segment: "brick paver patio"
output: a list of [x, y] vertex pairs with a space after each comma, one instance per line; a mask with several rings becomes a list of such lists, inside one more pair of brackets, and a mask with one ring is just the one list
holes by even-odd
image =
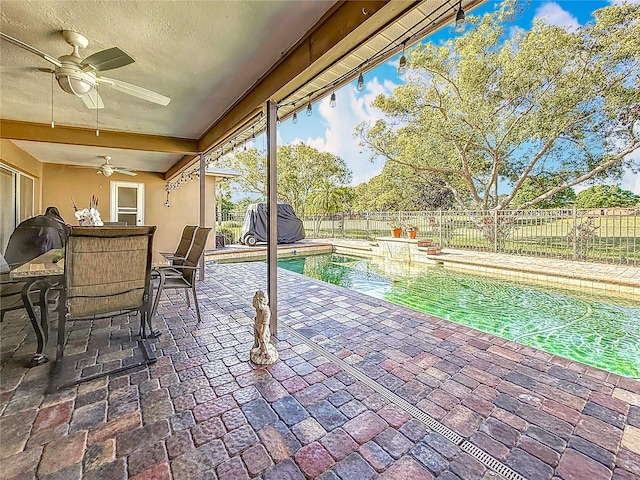
[[[265, 369], [248, 363], [254, 312], [250, 303], [255, 290], [265, 288], [266, 266], [262, 263], [208, 265], [208, 279], [198, 287], [204, 321], [199, 326], [179, 295], [162, 299], [157, 324], [163, 334], [155, 343], [157, 364], [45, 395], [52, 366], [24, 367], [36, 347], [32, 329], [21, 312], [9, 312], [2, 324], [2, 364], [0, 388], [0, 479], [34, 479], [226, 479], [261, 478], [269, 480], [314, 478], [354, 480], [367, 478], [465, 480], [501, 478], [467, 452], [392, 402], [384, 392], [392, 392], [466, 441], [476, 446], [527, 479], [640, 479], [640, 382], [609, 373], [290, 272], [279, 271], [279, 362]], [[122, 317], [97, 328], [116, 332], [128, 325]], [[114, 361], [119, 352], [103, 352], [106, 361]], [[353, 368], [375, 382], [358, 380]], [[70, 333], [77, 345], [84, 333]], [[77, 368], [93, 363], [80, 361]]]

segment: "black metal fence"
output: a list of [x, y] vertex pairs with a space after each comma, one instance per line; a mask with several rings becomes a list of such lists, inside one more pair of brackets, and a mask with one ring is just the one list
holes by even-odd
[[[635, 265], [640, 265], [640, 207], [630, 208], [596, 209], [560, 209], [513, 211], [448, 211], [344, 213], [302, 218], [308, 238], [340, 238], [372, 240], [377, 237], [390, 235], [391, 228], [395, 223], [403, 226], [403, 237], [410, 226], [418, 229], [418, 238], [429, 238], [443, 247], [546, 257]], [[233, 212], [222, 219], [221, 230], [228, 235], [228, 240], [236, 241], [242, 224], [243, 212]]]

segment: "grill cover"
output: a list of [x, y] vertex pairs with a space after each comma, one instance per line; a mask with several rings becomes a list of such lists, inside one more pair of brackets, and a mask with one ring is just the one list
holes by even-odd
[[[293, 243], [305, 238], [305, 233], [303, 223], [296, 215], [292, 207], [288, 204], [277, 204], [277, 233], [278, 243]], [[249, 205], [246, 212], [242, 229], [240, 235], [240, 239], [241, 243], [246, 243], [245, 240], [248, 236], [252, 236], [259, 242], [267, 242], [267, 228], [268, 220], [267, 207], [266, 203], [258, 203]]]

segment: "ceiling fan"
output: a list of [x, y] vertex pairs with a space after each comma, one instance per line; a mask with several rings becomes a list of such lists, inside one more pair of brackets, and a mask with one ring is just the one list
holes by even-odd
[[114, 173], [120, 173], [126, 175], [132, 176], [136, 176], [137, 174], [135, 170], [127, 167], [120, 167], [114, 166], [110, 164], [111, 156], [101, 156], [105, 161], [102, 165], [98, 166], [76, 166], [79, 168], [93, 168], [98, 169], [98, 174], [102, 174], [106, 177], [110, 177]]
[[62, 30], [62, 38], [73, 47], [73, 53], [56, 58], [41, 51], [34, 47], [4, 33], [0, 32], [0, 38], [37, 55], [55, 65], [55, 69], [40, 69], [41, 71], [54, 74], [59, 85], [64, 91], [81, 98], [88, 108], [104, 108], [104, 104], [97, 90], [97, 86], [106, 86], [122, 92], [148, 101], [165, 106], [169, 104], [170, 98], [142, 87], [99, 75], [103, 71], [119, 68], [136, 61], [118, 47], [111, 48], [97, 52], [83, 59], [79, 56], [79, 49], [88, 47], [89, 41], [84, 35], [68, 30]]

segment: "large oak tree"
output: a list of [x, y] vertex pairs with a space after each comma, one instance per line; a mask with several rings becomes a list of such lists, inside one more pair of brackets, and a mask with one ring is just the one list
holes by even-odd
[[[529, 32], [511, 29], [516, 1], [506, 0], [495, 13], [469, 19], [474, 25], [465, 35], [453, 38], [440, 45], [425, 43], [414, 48], [409, 55], [410, 72], [406, 75], [406, 84], [397, 87], [391, 96], [380, 95], [373, 102], [386, 116], [374, 124], [360, 124], [355, 133], [372, 154], [414, 169], [428, 185], [446, 186], [453, 194], [458, 205], [466, 209], [525, 209], [541, 203], [582, 182], [619, 175], [625, 167], [633, 167], [629, 154], [640, 147], [640, 5], [613, 5], [597, 11], [593, 23], [573, 31], [536, 21]], [[513, 202], [520, 190], [527, 187], [533, 178], [545, 178], [547, 186], [531, 199]], [[510, 185], [509, 193], [498, 196], [498, 183]]]

